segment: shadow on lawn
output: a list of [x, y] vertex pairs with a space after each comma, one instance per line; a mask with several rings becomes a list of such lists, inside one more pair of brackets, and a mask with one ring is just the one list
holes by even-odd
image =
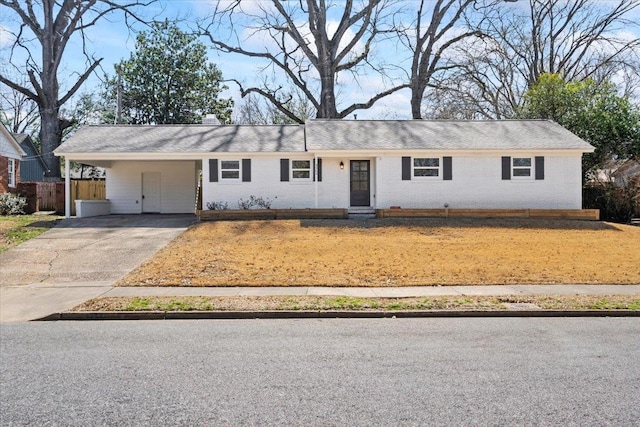
[[381, 228], [404, 227], [445, 228], [498, 228], [521, 229], [544, 229], [600, 231], [624, 231], [615, 224], [598, 221], [563, 220], [537, 219], [513, 218], [389, 218], [377, 219], [357, 219], [345, 220], [341, 219], [331, 220], [300, 220], [300, 226], [304, 228], [322, 227], [339, 228], [358, 228], [362, 229]]

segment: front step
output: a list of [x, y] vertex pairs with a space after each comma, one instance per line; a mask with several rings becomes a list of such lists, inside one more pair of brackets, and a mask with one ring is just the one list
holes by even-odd
[[370, 207], [352, 207], [348, 209], [348, 219], [371, 219], [376, 218], [376, 214], [374, 209]]

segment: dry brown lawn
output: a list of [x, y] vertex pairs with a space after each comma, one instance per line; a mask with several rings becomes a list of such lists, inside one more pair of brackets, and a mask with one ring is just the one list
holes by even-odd
[[370, 287], [385, 286], [578, 283], [591, 284], [640, 284], [640, 228], [636, 227], [602, 222], [508, 219], [385, 219], [364, 221], [332, 220], [246, 221], [201, 223], [189, 229], [154, 256], [119, 282], [120, 286], [361, 286]]

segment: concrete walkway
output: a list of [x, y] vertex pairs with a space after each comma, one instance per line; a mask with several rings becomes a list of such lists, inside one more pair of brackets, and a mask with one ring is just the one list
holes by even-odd
[[497, 285], [495, 286], [435, 286], [413, 287], [378, 287], [374, 288], [356, 287], [116, 287], [104, 293], [104, 297], [183, 296], [284, 296], [288, 295], [297, 296], [335, 296], [399, 298], [404, 297], [455, 296], [496, 296], [519, 295], [640, 295], [640, 285]]
[[539, 285], [395, 287], [391, 288], [287, 287], [113, 287], [114, 283], [152, 255], [197, 220], [194, 215], [111, 215], [113, 216], [63, 220], [57, 226], [38, 237], [0, 254], [0, 322], [27, 321], [66, 311], [88, 299], [100, 297], [137, 296], [228, 296], [323, 295], [365, 297], [410, 297], [459, 295], [478, 296], [531, 295], [640, 295], [640, 285]]
[[0, 322], [23, 321], [42, 317], [52, 313], [66, 310], [91, 298], [95, 298], [108, 292], [114, 283], [181, 233], [197, 219], [194, 215], [113, 215], [111, 216], [62, 220], [53, 228], [38, 237], [0, 254]]

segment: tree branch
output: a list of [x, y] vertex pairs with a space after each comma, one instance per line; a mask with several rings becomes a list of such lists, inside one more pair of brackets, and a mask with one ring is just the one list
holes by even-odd
[[344, 118], [356, 110], [364, 109], [368, 109], [372, 107], [375, 103], [381, 99], [398, 91], [409, 87], [411, 86], [407, 83], [395, 87], [380, 93], [371, 98], [365, 103], [355, 103], [338, 113], [338, 118]]

